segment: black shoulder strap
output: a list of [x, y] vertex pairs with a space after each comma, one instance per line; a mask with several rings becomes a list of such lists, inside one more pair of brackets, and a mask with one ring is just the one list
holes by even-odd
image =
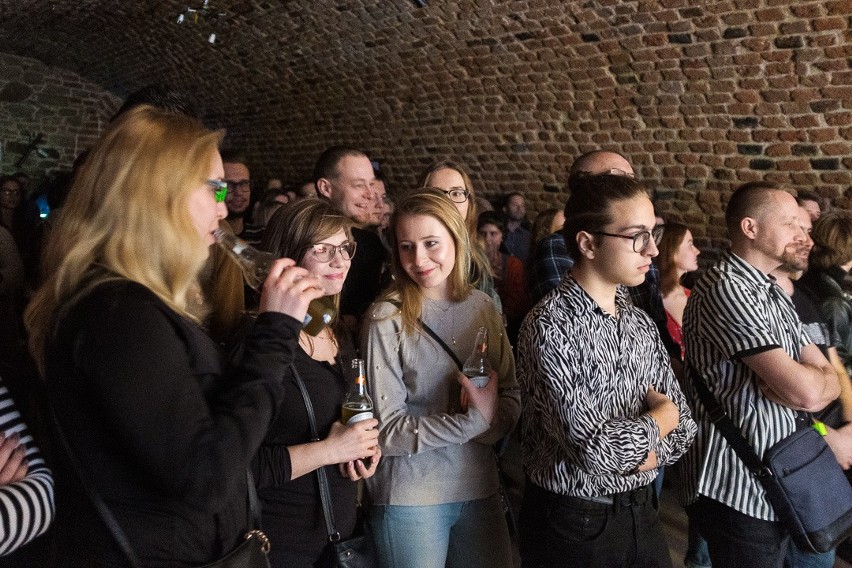
[[[323, 465], [316, 469], [320, 495], [329, 542], [338, 542], [340, 539], [340, 533], [336, 530], [333, 512], [331, 505], [331, 497], [326, 472]], [[312, 442], [320, 441], [313, 406], [305, 385], [298, 372], [295, 365], [290, 365], [293, 376], [303, 398], [308, 417]]]
[[57, 440], [81, 486], [90, 501], [132, 568], [140, 568], [140, 563], [126, 535], [103, 500], [90, 482], [82, 466], [73, 453], [56, 416], [51, 402], [50, 412]]
[[737, 455], [750, 471], [759, 478], [767, 477], [772, 475], [771, 471], [763, 462], [736, 426], [731, 420], [707, 386], [701, 374], [691, 365], [687, 362], [687, 373], [692, 380], [702, 404], [708, 413], [711, 421], [729, 443]]
[[438, 335], [434, 330], [421, 320], [419, 322], [424, 331], [438, 343], [450, 356], [456, 364], [461, 372], [463, 368], [463, 363], [444, 341]]

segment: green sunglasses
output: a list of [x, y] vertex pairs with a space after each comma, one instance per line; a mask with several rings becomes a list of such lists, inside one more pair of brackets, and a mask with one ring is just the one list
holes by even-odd
[[225, 201], [228, 191], [228, 185], [225, 181], [211, 180], [207, 180], [207, 184], [210, 185], [214, 192], [214, 196], [216, 203], [220, 203]]

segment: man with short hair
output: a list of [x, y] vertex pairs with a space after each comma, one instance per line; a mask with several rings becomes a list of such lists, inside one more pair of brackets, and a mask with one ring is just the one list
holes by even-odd
[[[798, 205], [791, 194], [772, 184], [760, 182], [744, 184], [733, 193], [725, 214], [732, 248], [699, 279], [687, 304], [683, 323], [688, 377], [702, 380], [758, 455], [797, 430], [797, 410], [818, 411], [840, 395], [837, 373], [805, 333], [791, 301], [769, 275], [808, 239], [798, 221]], [[756, 568], [777, 568], [782, 565], [789, 539], [770, 504], [759, 480], [749, 471], [711, 421], [691, 382], [687, 382], [687, 391], [698, 425], [698, 437], [682, 461], [683, 501], [707, 543], [714, 568], [746, 566]]]
[[245, 220], [251, 200], [251, 181], [249, 169], [244, 155], [238, 151], [223, 151], [222, 155], [224, 174], [224, 180], [228, 187], [227, 195], [225, 202], [228, 212], [227, 221], [236, 235], [255, 247], [261, 242], [263, 234], [263, 225], [249, 223]]
[[518, 350], [518, 377], [523, 389], [522, 444], [528, 481], [521, 516], [521, 548], [524, 567], [672, 566], [658, 514], [658, 499], [652, 487], [659, 465], [674, 463], [690, 444], [696, 429], [655, 326], [647, 314], [631, 304], [624, 287], [641, 283], [657, 253], [654, 211], [644, 186], [627, 177], [607, 174], [578, 179], [566, 205], [563, 233], [568, 251], [576, 263], [557, 288], [534, 307], [521, 327]]
[[507, 195], [502, 209], [506, 219], [506, 230], [503, 243], [508, 253], [519, 258], [524, 262], [526, 262], [529, 252], [531, 237], [529, 230], [524, 225], [526, 212], [525, 207], [525, 199], [522, 193], [516, 192], [512, 192]]
[[373, 166], [368, 156], [363, 151], [344, 146], [334, 146], [324, 151], [318, 159], [314, 169], [314, 179], [318, 196], [327, 200], [343, 214], [351, 218], [357, 225], [352, 231], [357, 247], [341, 297], [340, 314], [345, 317], [350, 329], [356, 332], [363, 315], [382, 289], [382, 270], [388, 254], [376, 233], [365, 228], [371, 221], [375, 207], [372, 185], [375, 181]]
[[[771, 273], [780, 287], [792, 300], [796, 311], [808, 336], [832, 364], [838, 374], [841, 392], [840, 398], [814, 417], [826, 424], [826, 441], [834, 452], [839, 464], [846, 470], [852, 464], [852, 423], [844, 425], [843, 413], [852, 410], [852, 388], [845, 368], [837, 352], [836, 345], [839, 339], [836, 334], [830, 332], [817, 307], [806, 294], [797, 289], [795, 283], [808, 268], [809, 253], [815, 244], [811, 238], [812, 222], [809, 210], [800, 205], [798, 220], [808, 239], [795, 248], [785, 250], [783, 264]], [[802, 551], [791, 541], [788, 550], [786, 564], [798, 568], [832, 568], [835, 563], [835, 550], [820, 554]]]

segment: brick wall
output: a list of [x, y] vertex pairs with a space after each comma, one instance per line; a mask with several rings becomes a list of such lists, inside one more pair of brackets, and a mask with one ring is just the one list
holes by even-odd
[[[69, 71], [47, 66], [33, 59], [0, 53], [0, 139], [3, 151], [0, 172], [7, 174], [21, 170], [29, 173], [35, 188], [47, 172], [70, 168], [76, 156], [83, 150], [91, 146], [120, 102], [115, 95]], [[43, 136], [35, 151], [30, 152], [22, 167], [16, 165], [28, 146], [40, 132]]]
[[[485, 195], [493, 196], [517, 189], [528, 194], [531, 210], [564, 203], [565, 171], [575, 155], [599, 146], [623, 152], [639, 173], [659, 189], [663, 215], [692, 226], [701, 246], [724, 243], [723, 204], [736, 184], [761, 178], [814, 190], [849, 207], [852, 181], [852, 43], [849, 1], [734, 0], [701, 3], [687, 0], [569, 2], [529, 0], [514, 2], [432, 2], [426, 9], [399, 16], [390, 7], [386, 16], [354, 6], [328, 22], [332, 29], [343, 28], [332, 42], [303, 37], [303, 57], [293, 59], [289, 70], [299, 79], [286, 86], [278, 116], [245, 117], [237, 134], [260, 163], [257, 173], [298, 177], [307, 173], [321, 148], [341, 140], [361, 145], [386, 164], [397, 187], [408, 187], [435, 154], [452, 154], [467, 162]], [[349, 45], [345, 26], [368, 21], [375, 31], [367, 43]]]
[[[659, 192], [664, 216], [691, 225], [701, 247], [724, 245], [722, 208], [731, 189], [742, 182], [763, 178], [817, 191], [843, 206], [852, 207], [852, 41], [849, 0], [587, 0], [567, 3], [550, 0], [434, 0], [420, 10], [407, 0], [348, 0], [275, 3], [247, 0], [228, 19], [213, 47], [202, 33], [163, 22], [172, 15], [134, 10], [133, 3], [111, 5], [91, 16], [83, 5], [64, 4], [62, 17], [47, 21], [23, 17], [15, 21], [26, 33], [7, 36], [6, 45], [20, 41], [19, 53], [52, 49], [41, 57], [76, 69], [97, 83], [123, 93], [155, 80], [168, 80], [194, 97], [209, 123], [228, 129], [228, 144], [245, 148], [256, 180], [279, 176], [290, 182], [308, 175], [319, 152], [333, 143], [362, 146], [386, 166], [393, 189], [409, 188], [435, 155], [453, 155], [469, 165], [480, 192], [490, 198], [515, 190], [526, 193], [531, 211], [564, 204], [566, 169], [577, 154], [599, 147], [622, 152]], [[47, 96], [54, 77], [69, 82], [62, 97], [77, 89], [81, 95], [46, 104], [0, 102], [0, 137], [25, 140], [19, 131], [8, 134], [8, 110], [14, 108], [19, 126], [34, 108], [55, 109], [57, 113], [26, 130], [51, 132], [50, 143], [62, 148], [83, 148], [112, 109], [115, 99], [73, 76], [29, 61], [2, 56], [16, 74], [46, 76], [17, 80]], [[50, 129], [67, 114], [81, 126], [80, 141], [75, 127]], [[66, 38], [68, 47], [50, 47], [54, 37]], [[46, 42], [23, 43], [42, 32]], [[62, 150], [60, 161], [69, 161], [74, 151]], [[10, 80], [0, 72], [0, 90]], [[25, 28], [53, 24], [56, 29]], [[87, 102], [78, 112], [77, 98]]]

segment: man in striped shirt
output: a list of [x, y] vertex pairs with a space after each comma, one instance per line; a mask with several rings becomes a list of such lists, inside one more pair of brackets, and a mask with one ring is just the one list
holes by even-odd
[[[769, 275], [808, 239], [798, 220], [798, 206], [793, 195], [771, 184], [760, 182], [743, 185], [731, 196], [725, 216], [732, 248], [696, 283], [685, 311], [683, 328], [689, 376], [698, 373], [758, 455], [798, 428], [797, 410], [818, 411], [839, 396], [838, 376], [817, 347], [808, 340], [790, 299]], [[683, 459], [683, 500], [707, 541], [714, 568], [735, 567], [761, 568], [782, 566], [788, 538], [766, 498], [764, 490], [713, 425], [690, 382], [686, 389], [698, 423], [698, 437]]]
[[574, 567], [669, 567], [671, 562], [657, 512], [657, 497], [651, 486], [659, 466], [677, 461], [692, 440], [696, 428], [673, 374], [667, 354], [651, 317], [631, 304], [624, 287], [642, 282], [657, 251], [654, 209], [644, 187], [630, 177], [606, 174], [578, 179], [565, 208], [564, 236], [569, 253], [577, 262], [555, 290], [546, 295], [528, 315], [520, 331], [517, 373], [526, 399], [522, 422], [522, 445], [528, 481], [521, 514], [521, 554], [525, 568]]

